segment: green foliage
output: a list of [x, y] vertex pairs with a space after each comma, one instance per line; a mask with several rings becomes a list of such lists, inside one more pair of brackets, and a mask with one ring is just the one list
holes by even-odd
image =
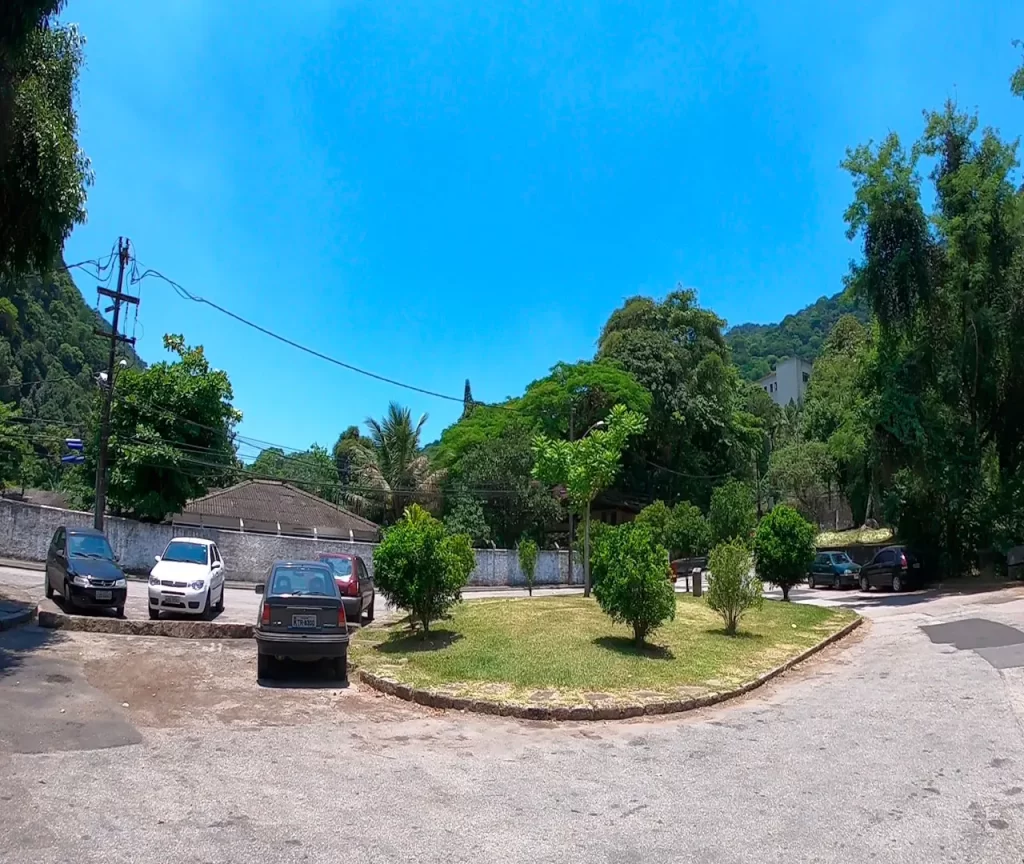
[[[1011, 88], [1011, 92], [1016, 96], [1024, 98], [1024, 59], [1022, 59], [1021, 65], [1015, 70], [1010, 80]], [[1024, 42], [1018, 40], [1014, 40], [1013, 45], [1024, 53]]]
[[676, 607], [675, 593], [669, 578], [669, 564], [667, 552], [656, 540], [649, 525], [634, 522], [606, 530], [595, 548], [593, 557], [594, 595], [602, 609], [615, 621], [627, 624], [633, 631], [635, 646], [641, 647], [648, 636], [665, 622], [674, 620]]
[[480, 501], [470, 495], [456, 493], [446, 499], [446, 513], [443, 521], [446, 530], [452, 534], [463, 534], [469, 537], [472, 544], [477, 547], [485, 546], [491, 541], [490, 530]]
[[656, 541], [667, 550], [671, 559], [682, 557], [696, 557], [706, 554], [710, 540], [710, 533], [708, 523], [699, 508], [689, 502], [683, 501], [670, 508], [659, 500], [644, 508], [638, 515], [635, 522], [649, 526]]
[[733, 479], [713, 489], [708, 517], [711, 544], [716, 546], [734, 539], [744, 544], [748, 544], [756, 524], [756, 516], [753, 492], [748, 484]]
[[468, 536], [460, 534], [449, 534], [442, 523], [417, 504], [407, 508], [402, 519], [385, 531], [383, 539], [373, 553], [375, 585], [390, 603], [409, 612], [411, 622], [420, 626], [424, 635], [428, 633], [431, 621], [440, 618], [461, 599], [461, 591], [476, 563]]
[[0, 489], [6, 488], [13, 483], [22, 479], [26, 468], [26, 459], [31, 453], [30, 445], [25, 436], [25, 428], [12, 420], [17, 416], [17, 412], [9, 405], [0, 403]]
[[813, 304], [794, 314], [788, 315], [778, 324], [765, 325], [755, 324], [740, 324], [729, 329], [725, 337], [741, 375], [748, 381], [757, 381], [770, 373], [777, 363], [789, 357], [798, 357], [813, 364], [835, 324], [844, 316], [849, 315], [862, 322], [867, 321], [870, 313], [868, 304], [854, 296], [841, 292], [831, 297], [821, 297]]
[[[164, 336], [164, 348], [178, 357], [174, 362], [161, 361], [145, 370], [122, 368], [115, 378], [115, 396], [111, 411], [110, 466], [107, 502], [112, 511], [156, 522], [181, 509], [188, 501], [234, 479], [237, 463], [232, 432], [241, 415], [232, 405], [233, 392], [226, 372], [211, 369], [202, 347], [188, 347], [180, 335]], [[94, 475], [99, 433], [95, 416], [86, 452], [85, 479]]]
[[532, 538], [524, 538], [520, 543], [518, 549], [518, 561], [521, 572], [522, 571], [530, 596], [532, 596], [532, 589], [534, 585], [535, 572], [539, 551], [537, 543]]
[[465, 456], [479, 446], [495, 440], [503, 435], [508, 427], [518, 419], [518, 414], [515, 408], [518, 403], [513, 401], [497, 406], [476, 404], [457, 422], [443, 431], [440, 440], [433, 448], [431, 455], [431, 463], [438, 469], [450, 469], [458, 465]]
[[754, 539], [754, 556], [758, 574], [763, 580], [782, 587], [784, 600], [788, 600], [790, 588], [802, 581], [814, 559], [816, 528], [793, 508], [785, 505], [778, 505], [759, 522]]
[[261, 451], [248, 470], [253, 475], [277, 479], [290, 483], [307, 492], [336, 504], [340, 503], [342, 498], [336, 461], [323, 446], [313, 444], [308, 451], [287, 454], [279, 448], [271, 448]]
[[794, 506], [809, 519], [815, 519], [821, 502], [827, 491], [827, 485], [835, 474], [835, 463], [829, 454], [827, 445], [819, 441], [796, 440], [774, 451], [770, 458], [768, 478], [770, 487], [775, 490], [779, 499]]
[[414, 423], [409, 409], [391, 401], [386, 416], [380, 420], [368, 417], [365, 423], [370, 433], [367, 438], [353, 439], [347, 450], [350, 460], [354, 489], [346, 491], [345, 498], [360, 511], [386, 524], [394, 524], [409, 502], [416, 500], [425, 503], [434, 503], [438, 497], [439, 473], [432, 468], [420, 445], [421, 430], [428, 418], [425, 413]]
[[726, 633], [733, 636], [736, 632], [739, 620], [747, 610], [760, 608], [763, 602], [763, 588], [761, 580], [752, 570], [750, 551], [745, 543], [738, 539], [716, 545], [709, 554], [709, 583], [706, 595], [708, 606], [722, 616]]
[[55, 17], [62, 1], [34, 2], [30, 0], [8, 0], [15, 7], [2, 13], [4, 27], [0, 37], [0, 273], [8, 276], [49, 268], [60, 256], [61, 250], [74, 225], [85, 222], [86, 189], [93, 179], [89, 162], [78, 145], [78, 130], [75, 106], [79, 70], [82, 64], [84, 40], [75, 25], [60, 24]]

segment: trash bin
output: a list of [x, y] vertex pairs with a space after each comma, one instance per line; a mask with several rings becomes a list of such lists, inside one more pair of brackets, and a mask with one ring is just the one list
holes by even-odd
[[702, 570], [699, 568], [695, 568], [692, 572], [692, 582], [693, 590], [692, 592], [694, 597], [702, 597]]

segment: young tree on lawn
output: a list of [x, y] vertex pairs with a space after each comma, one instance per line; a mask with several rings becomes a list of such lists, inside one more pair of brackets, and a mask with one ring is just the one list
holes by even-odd
[[539, 552], [537, 543], [531, 538], [525, 538], [519, 543], [518, 554], [519, 566], [524, 576], [530, 597], [532, 595], [532, 589], [534, 585], [534, 579], [537, 560]]
[[666, 621], [674, 619], [676, 605], [675, 592], [669, 577], [668, 553], [656, 540], [649, 525], [634, 522], [604, 531], [594, 553], [594, 595], [602, 609], [615, 621], [625, 623], [632, 627], [635, 647], [641, 648], [649, 635]]
[[679, 502], [672, 508], [667, 507], [663, 501], [658, 500], [644, 508], [636, 517], [636, 522], [649, 525], [656, 541], [666, 549], [671, 560], [677, 557], [693, 557], [706, 554], [709, 544], [709, 530], [707, 521], [698, 507], [686, 501]]
[[590, 569], [590, 507], [596, 495], [613, 481], [620, 466], [620, 457], [629, 437], [643, 433], [646, 421], [643, 416], [617, 404], [605, 420], [593, 425], [581, 439], [573, 441], [554, 439], [539, 434], [534, 441], [535, 464], [533, 471], [537, 478], [551, 485], [564, 486], [571, 507], [585, 518], [584, 559], [584, 595], [589, 597], [591, 588]]
[[754, 552], [757, 572], [761, 579], [781, 587], [784, 600], [788, 601], [790, 588], [803, 580], [815, 554], [815, 528], [792, 507], [785, 505], [778, 505], [762, 519], [755, 533]]
[[722, 616], [727, 635], [735, 635], [740, 617], [750, 608], [760, 608], [763, 601], [762, 581], [752, 572], [750, 551], [742, 540], [737, 538], [721, 544], [712, 549], [709, 558], [710, 579], [706, 596], [708, 606]]
[[430, 622], [442, 616], [461, 599], [461, 591], [475, 565], [475, 557], [468, 537], [463, 534], [449, 534], [442, 523], [418, 505], [412, 504], [396, 524], [386, 530], [383, 538], [373, 555], [376, 586], [392, 604], [409, 612], [410, 623], [420, 626], [424, 635], [429, 633]]
[[748, 544], [756, 524], [756, 512], [753, 492], [746, 483], [732, 479], [713, 490], [708, 517], [712, 544], [717, 545], [737, 538]]

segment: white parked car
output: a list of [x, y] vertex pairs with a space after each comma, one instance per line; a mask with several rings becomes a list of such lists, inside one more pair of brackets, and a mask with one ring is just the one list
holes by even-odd
[[216, 544], [207, 539], [179, 537], [171, 540], [162, 555], [157, 556], [149, 578], [149, 618], [157, 619], [161, 611], [200, 615], [207, 619], [224, 610], [224, 566]]

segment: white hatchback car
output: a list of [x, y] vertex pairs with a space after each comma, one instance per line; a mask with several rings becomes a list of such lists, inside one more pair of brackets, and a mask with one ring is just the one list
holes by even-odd
[[161, 611], [199, 615], [209, 619], [224, 609], [224, 566], [216, 543], [206, 539], [179, 537], [171, 540], [162, 555], [157, 556], [149, 578], [149, 618], [157, 619]]

